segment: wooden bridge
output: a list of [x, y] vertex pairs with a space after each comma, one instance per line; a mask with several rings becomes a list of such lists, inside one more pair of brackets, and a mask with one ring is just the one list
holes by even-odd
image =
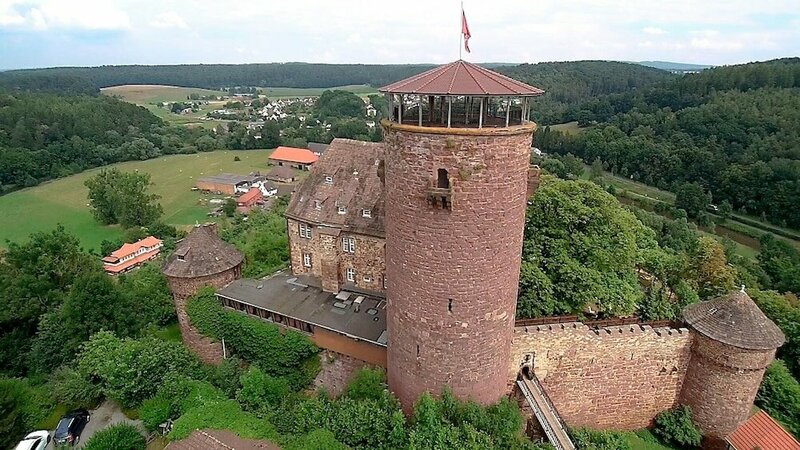
[[575, 450], [575, 447], [570, 438], [563, 423], [554, 407], [544, 392], [538, 380], [531, 370], [521, 370], [517, 378], [517, 384], [542, 427], [550, 443], [554, 446], [556, 450]]

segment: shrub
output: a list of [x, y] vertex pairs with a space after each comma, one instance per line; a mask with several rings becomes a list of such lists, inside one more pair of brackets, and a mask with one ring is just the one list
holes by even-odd
[[791, 374], [782, 360], [775, 360], [767, 369], [756, 398], [756, 404], [765, 410], [774, 418], [785, 425], [796, 437], [800, 437], [800, 383]]
[[225, 339], [226, 346], [240, 357], [258, 366], [268, 375], [286, 378], [293, 390], [302, 389], [310, 383], [319, 371], [318, 348], [304, 335], [290, 330], [282, 333], [280, 328], [276, 325], [232, 311], [226, 311], [215, 297], [213, 289], [204, 289], [196, 296], [190, 299], [187, 304], [187, 312], [193, 325], [197, 327], [200, 332], [217, 340]]
[[210, 375], [210, 381], [224, 393], [228, 398], [234, 398], [237, 392], [241, 387], [240, 378], [244, 372], [242, 365], [242, 361], [236, 356], [225, 359], [222, 363], [217, 366], [213, 366], [213, 371]]
[[237, 399], [247, 411], [263, 411], [270, 407], [278, 404], [290, 393], [290, 387], [288, 381], [283, 378], [271, 376], [265, 373], [257, 366], [253, 366], [245, 373], [241, 376], [240, 380], [241, 388], [237, 394]]
[[50, 414], [54, 407], [52, 400], [44, 389], [32, 386], [27, 379], [7, 378], [0, 378], [0, 448], [9, 447], [23, 436], [25, 432], [36, 428], [39, 423]]
[[664, 411], [658, 414], [655, 419], [654, 433], [661, 439], [666, 442], [682, 447], [694, 448], [700, 445], [702, 439], [702, 435], [701, 431], [693, 421], [691, 409], [687, 406], [680, 406], [673, 409]]
[[219, 429], [230, 430], [243, 438], [258, 439], [276, 439], [278, 435], [274, 428], [268, 421], [261, 419], [254, 415], [243, 411], [238, 403], [232, 399], [220, 402], [212, 403], [190, 409], [174, 422], [172, 430], [168, 436], [172, 440], [184, 439], [196, 429]]
[[382, 397], [387, 388], [385, 373], [383, 369], [366, 367], [359, 370], [349, 382], [346, 388], [346, 396], [355, 400], [370, 399], [378, 400]]
[[333, 433], [325, 429], [316, 429], [306, 435], [296, 439], [288, 445], [284, 447], [288, 450], [347, 450], [350, 448], [338, 441]]
[[225, 396], [219, 389], [207, 382], [191, 379], [184, 376], [168, 375], [154, 397], [143, 402], [139, 411], [140, 417], [148, 431], [156, 431], [159, 425], [169, 419], [175, 419], [190, 409], [227, 400]]
[[96, 405], [99, 401], [102, 395], [101, 387], [97, 384], [93, 383], [73, 368], [65, 366], [61, 366], [51, 376], [49, 382], [49, 387], [53, 396], [58, 402], [66, 405], [71, 408], [90, 408]]
[[632, 450], [630, 443], [625, 438], [623, 434], [619, 432], [606, 430], [596, 430], [584, 428], [573, 430], [572, 437], [575, 445], [578, 450]]
[[120, 423], [108, 427], [98, 432], [87, 441], [83, 448], [85, 450], [144, 450], [146, 446], [146, 442], [144, 437], [135, 426], [125, 423]]

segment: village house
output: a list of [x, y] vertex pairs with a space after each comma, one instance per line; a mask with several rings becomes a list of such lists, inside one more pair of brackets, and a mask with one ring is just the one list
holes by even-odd
[[255, 206], [263, 202], [263, 195], [261, 190], [256, 187], [252, 187], [248, 192], [244, 194], [237, 198], [237, 211], [242, 212], [248, 212]]
[[110, 274], [120, 274], [132, 269], [158, 256], [163, 245], [162, 241], [152, 236], [149, 236], [134, 243], [126, 243], [121, 247], [102, 259], [105, 271]]
[[320, 158], [310, 150], [299, 148], [280, 146], [275, 149], [269, 158], [269, 164], [276, 166], [286, 166], [302, 170], [310, 170], [311, 166]]

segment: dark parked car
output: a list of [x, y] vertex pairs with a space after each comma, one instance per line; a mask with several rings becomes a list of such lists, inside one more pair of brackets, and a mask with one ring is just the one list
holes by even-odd
[[90, 419], [90, 415], [88, 411], [81, 409], [72, 411], [62, 417], [58, 424], [54, 434], [54, 441], [57, 445], [66, 444], [73, 445], [77, 443], [84, 428]]

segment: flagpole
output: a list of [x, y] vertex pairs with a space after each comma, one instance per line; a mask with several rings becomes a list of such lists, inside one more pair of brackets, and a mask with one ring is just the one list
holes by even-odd
[[459, 60], [463, 59], [462, 58], [462, 53], [463, 31], [463, 19], [464, 15], [463, 6], [463, 0], [461, 3], [461, 14], [459, 17], [460, 24], [459, 25], [459, 37], [460, 35], [459, 44]]

